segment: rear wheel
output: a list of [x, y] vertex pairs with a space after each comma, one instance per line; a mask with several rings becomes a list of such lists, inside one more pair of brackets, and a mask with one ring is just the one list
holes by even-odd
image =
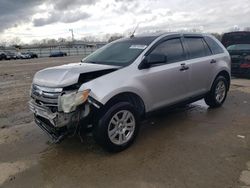
[[205, 98], [205, 100], [206, 104], [213, 108], [220, 107], [224, 102], [227, 96], [228, 86], [229, 83], [228, 82], [225, 77], [221, 76], [218, 76], [215, 80], [210, 91]]
[[138, 134], [139, 129], [139, 125], [138, 114], [133, 105], [127, 102], [120, 102], [103, 111], [99, 120], [96, 124], [93, 131], [94, 138], [98, 144], [102, 146], [105, 150], [113, 152], [118, 152], [123, 150], [130, 146], [134, 141]]

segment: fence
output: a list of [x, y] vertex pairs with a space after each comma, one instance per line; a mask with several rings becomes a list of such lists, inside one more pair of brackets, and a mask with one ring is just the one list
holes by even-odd
[[54, 52], [63, 52], [67, 53], [68, 56], [83, 56], [83, 57], [90, 54], [105, 44], [96, 44], [92, 45], [86, 44], [73, 44], [71, 45], [64, 45], [46, 46], [40, 46], [24, 47], [18, 48], [10, 47], [0, 48], [1, 51], [6, 52], [15, 52], [13, 53], [19, 52], [24, 53], [29, 52], [33, 52], [37, 54], [39, 58], [40, 57], [49, 57], [50, 54]]

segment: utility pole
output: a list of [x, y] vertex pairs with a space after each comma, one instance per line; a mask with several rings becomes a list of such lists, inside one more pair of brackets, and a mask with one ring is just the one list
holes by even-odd
[[69, 29], [70, 33], [71, 31], [72, 37], [72, 43], [74, 40], [74, 33], [73, 29]]

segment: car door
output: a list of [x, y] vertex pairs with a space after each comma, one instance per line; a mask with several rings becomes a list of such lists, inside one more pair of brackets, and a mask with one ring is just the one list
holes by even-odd
[[191, 96], [193, 97], [204, 94], [208, 91], [213, 75], [213, 64], [215, 60], [213, 60], [212, 53], [202, 36], [184, 36], [184, 47], [187, 52], [188, 56], [188, 60], [186, 62], [186, 66], [190, 67], [189, 68], [189, 76], [188, 89]]
[[140, 74], [138, 77], [138, 79], [141, 83], [145, 89], [148, 97], [147, 99], [149, 111], [168, 105], [175, 103], [184, 99], [188, 97], [187, 88], [188, 76], [188, 72], [185, 68], [185, 63], [186, 57], [180, 37], [176, 38], [172, 38], [167, 40], [163, 40], [150, 50], [151, 52], [145, 55], [154, 54], [162, 54], [166, 55], [167, 59], [166, 63], [161, 64], [157, 65], [153, 65], [148, 68], [140, 70]]

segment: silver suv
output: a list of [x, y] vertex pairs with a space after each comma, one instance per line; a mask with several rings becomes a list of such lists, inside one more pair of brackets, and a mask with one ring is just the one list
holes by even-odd
[[34, 114], [36, 124], [49, 134], [57, 143], [66, 137], [91, 131], [96, 142], [109, 151], [119, 151], [123, 150], [132, 144], [139, 132], [139, 120], [149, 113], [165, 107], [172, 107], [180, 104], [189, 103], [204, 98], [207, 105], [213, 108], [221, 106], [225, 100], [230, 86], [230, 56], [221, 43], [211, 35], [203, 34], [166, 33], [160, 35], [136, 36], [115, 41], [106, 45], [85, 58], [79, 63], [74, 63], [45, 69], [36, 73], [34, 77], [31, 92], [30, 108]]

